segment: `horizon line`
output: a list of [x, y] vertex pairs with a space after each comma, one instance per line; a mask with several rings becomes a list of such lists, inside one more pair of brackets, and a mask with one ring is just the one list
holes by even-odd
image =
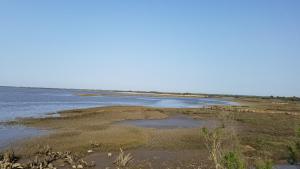
[[122, 92], [138, 92], [143, 93], [141, 92], [148, 93], [167, 94], [178, 94], [182, 95], [186, 94], [193, 95], [199, 95], [218, 96], [237, 97], [248, 97], [273, 98], [271, 97], [278, 98], [300, 98], [299, 96], [288, 96], [270, 95], [255, 95], [239, 94], [235, 94], [217, 93], [210, 93], [192, 92], [181, 92], [169, 91], [151, 90], [127, 90], [113, 89], [109, 89], [91, 88], [75, 88], [57, 87], [53, 87], [35, 86], [24, 86], [6, 85], [0, 85], [0, 87], [8, 87], [23, 88], [27, 88], [46, 89], [54, 89], [73, 90], [86, 90], [103, 91]]

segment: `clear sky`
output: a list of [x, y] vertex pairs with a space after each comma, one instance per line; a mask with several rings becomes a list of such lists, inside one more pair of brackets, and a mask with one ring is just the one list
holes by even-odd
[[105, 89], [138, 90], [149, 90], [183, 92], [219, 93], [230, 94], [269, 95], [300, 96], [300, 0], [213, 0], [109, 0], [105, 1], [49, 0], [23, 1], [3, 0], [0, 3], [0, 85]]

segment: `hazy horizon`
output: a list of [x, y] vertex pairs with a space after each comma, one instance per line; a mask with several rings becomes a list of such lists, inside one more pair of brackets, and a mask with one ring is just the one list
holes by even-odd
[[0, 8], [0, 86], [10, 86], [33, 87], [89, 89], [175, 92], [188, 92], [193, 93], [274, 96], [300, 96], [300, 5], [300, 1], [294, 0], [283, 1], [279, 0], [227, 1], [199, 1], [193, 0], [185, 1], [181, 0], [169, 1], [147, 0], [111, 1], [30, 1], [0, 1]]
[[112, 91], [131, 92], [150, 92], [169, 93], [178, 93], [183, 94], [187, 93], [192, 94], [197, 94], [202, 95], [200, 94], [207, 95], [219, 95], [244, 96], [265, 97], [297, 97], [298, 99], [298, 96], [292, 96], [274, 95], [245, 95], [236, 93], [213, 93], [195, 92], [180, 92], [168, 91], [150, 90], [130, 90], [122, 89], [124, 90], [114, 89], [110, 89], [92, 88], [68, 88], [52, 87], [34, 86], [1, 86], [0, 84], [0, 87], [4, 87], [19, 88], [23, 88], [48, 89], [56, 89], [75, 90], [100, 91]]

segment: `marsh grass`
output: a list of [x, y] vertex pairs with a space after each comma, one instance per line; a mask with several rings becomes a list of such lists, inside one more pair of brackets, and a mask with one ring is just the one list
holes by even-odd
[[255, 163], [254, 167], [256, 168], [254, 169], [273, 169], [273, 165], [274, 165], [272, 160], [268, 159], [258, 159]]
[[234, 114], [230, 112], [223, 112], [218, 114], [218, 118], [220, 121], [220, 126], [215, 128], [210, 129], [206, 128], [202, 128], [201, 133], [204, 139], [204, 143], [209, 154], [209, 158], [213, 163], [215, 169], [241, 169], [245, 168], [245, 164], [243, 161], [239, 152], [240, 143], [235, 131], [234, 118]]
[[221, 160], [223, 148], [222, 147], [223, 141], [225, 137], [224, 133], [223, 128], [218, 128], [211, 130], [206, 129], [208, 128], [203, 128], [202, 130], [202, 134], [204, 138], [205, 142], [204, 142], [208, 151], [209, 155], [209, 159], [214, 163], [215, 169], [222, 169]]
[[133, 160], [133, 156], [129, 153], [126, 154], [123, 150], [124, 149], [120, 148], [120, 152], [115, 161], [114, 162], [117, 166], [122, 167], [123, 167], [127, 166], [130, 161]]
[[116, 122], [128, 119], [159, 119], [168, 117], [172, 113], [176, 114], [181, 112], [184, 110], [172, 109], [162, 109], [138, 107], [122, 107], [117, 107], [95, 108], [83, 110], [66, 111], [61, 113], [62, 117], [57, 117], [41, 119], [24, 119], [19, 122], [31, 127], [46, 128], [52, 130], [47, 136], [37, 137], [27, 141], [22, 144], [22, 153], [27, 155], [31, 151], [25, 149], [34, 149], [35, 144], [44, 144], [50, 145], [53, 149], [61, 151], [67, 150], [74, 151], [85, 152], [87, 148], [91, 147], [91, 142], [101, 146], [96, 147], [96, 150], [101, 151], [114, 151], [121, 147], [128, 149], [129, 148], [135, 148], [143, 146], [155, 148], [189, 148], [187, 147], [194, 148], [200, 144], [196, 141], [199, 137], [199, 133], [194, 129], [165, 129], [167, 130], [154, 129], [140, 128], [132, 126], [117, 125], [113, 123]]
[[230, 151], [225, 154], [224, 155], [221, 162], [223, 167], [223, 168], [228, 169], [246, 169], [246, 165], [245, 160], [241, 157], [243, 157], [240, 153], [232, 151]]
[[[205, 139], [200, 135], [199, 128], [189, 129], [157, 129], [141, 128], [130, 126], [117, 125], [115, 122], [130, 119], [160, 119], [175, 115], [185, 115], [197, 119], [212, 119], [220, 121], [221, 127], [225, 127], [233, 133], [225, 136], [230, 139], [224, 139], [223, 143], [225, 151], [219, 161], [221, 163], [223, 155], [231, 150], [237, 150], [238, 154], [242, 153], [245, 157], [253, 159], [260, 157], [263, 152], [268, 159], [279, 160], [286, 159], [289, 155], [286, 146], [292, 141], [296, 140], [295, 131], [295, 124], [300, 124], [300, 109], [300, 103], [296, 102], [289, 102], [286, 104], [276, 103], [272, 100], [241, 98], [242, 105], [238, 106], [227, 106], [216, 109], [208, 108], [184, 109], [173, 109], [123, 106], [117, 107], [93, 108], [89, 109], [65, 111], [60, 113], [61, 117], [56, 117], [40, 119], [24, 119], [13, 123], [22, 124], [32, 127], [51, 129], [49, 135], [34, 138], [30, 140], [25, 140], [18, 151], [22, 155], [29, 155], [34, 151], [36, 144], [49, 145], [55, 150], [60, 151], [68, 150], [81, 153], [85, 155], [87, 149], [92, 149], [96, 151], [117, 151], [121, 147], [127, 150], [141, 147], [143, 148], [169, 150], [198, 150], [206, 156], [205, 145]], [[293, 111], [299, 114], [285, 113], [286, 110], [288, 112]], [[260, 110], [256, 112], [247, 110]]]

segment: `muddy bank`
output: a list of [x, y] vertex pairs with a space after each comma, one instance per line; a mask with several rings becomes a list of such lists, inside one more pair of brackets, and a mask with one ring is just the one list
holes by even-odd
[[[171, 169], [172, 168], [192, 169], [200, 167], [201, 168], [207, 168], [211, 167], [211, 163], [207, 163], [207, 159], [204, 155], [205, 153], [201, 151], [197, 150], [159, 150], [139, 149], [134, 150], [130, 150], [125, 152], [131, 154], [133, 158], [128, 164], [128, 168], [158, 169], [161, 168], [165, 169], [167, 168]], [[103, 169], [108, 167], [111, 168], [115, 168], [117, 167], [114, 161], [117, 157], [119, 153], [118, 151], [114, 152], [92, 153], [83, 158], [88, 161], [95, 161], [95, 169]]]
[[[79, 151], [83, 152], [94, 143], [101, 145], [97, 150], [118, 150], [121, 145], [124, 148], [134, 148], [142, 146], [149, 147], [186, 147], [194, 147], [187, 140], [192, 139], [198, 140], [199, 136], [199, 129], [201, 125], [190, 128], [167, 128], [163, 129], [147, 128], [142, 127], [118, 124], [117, 122], [131, 120], [148, 120], [153, 119], [157, 120], [162, 119], [167, 119], [171, 116], [182, 115], [183, 109], [163, 109], [140, 107], [130, 107], [122, 106], [120, 107], [92, 108], [91, 109], [73, 110], [61, 112], [61, 117], [53, 117], [38, 119], [24, 119], [17, 122], [28, 127], [51, 130], [54, 132], [47, 136], [35, 138], [24, 142], [25, 147], [31, 149], [37, 144], [46, 144], [59, 150], [64, 151], [64, 150]], [[204, 120], [210, 118], [211, 115], [207, 114], [203, 114], [201, 118], [200, 115], [196, 118]], [[189, 119], [193, 120], [191, 116]]]
[[[118, 154], [120, 148], [122, 148], [127, 152], [131, 152], [135, 159], [132, 163], [137, 165], [156, 166], [161, 165], [165, 163], [171, 166], [179, 166], [179, 152], [184, 151], [189, 159], [194, 160], [197, 165], [209, 165], [210, 161], [207, 157], [207, 153], [203, 138], [200, 133], [201, 126], [194, 126], [190, 128], [177, 128], [173, 126], [172, 128], [151, 127], [117, 124], [121, 121], [142, 121], [146, 120], [148, 122], [152, 120], [161, 122], [169, 118], [181, 116], [187, 117], [193, 121], [218, 121], [229, 120], [223, 115], [230, 114], [230, 127], [234, 128], [239, 140], [240, 150], [246, 159], [254, 159], [264, 157], [272, 159], [275, 163], [281, 161], [286, 161], [288, 154], [286, 147], [292, 141], [296, 141], [295, 132], [295, 128], [296, 124], [300, 124], [300, 116], [289, 113], [268, 113], [278, 111], [295, 112], [299, 112], [299, 103], [276, 104], [277, 108], [272, 107], [274, 101], [266, 102], [268, 101], [246, 100], [250, 104], [238, 106], [214, 108], [185, 108], [181, 109], [173, 108], [162, 108], [134, 107], [126, 106], [84, 109], [60, 112], [60, 117], [52, 117], [36, 119], [24, 119], [14, 122], [29, 127], [51, 130], [54, 132], [49, 135], [35, 138], [18, 143], [15, 147], [17, 153], [23, 158], [30, 158], [36, 150], [36, 145], [49, 145], [55, 151], [63, 152], [68, 151], [76, 152], [82, 157], [88, 160], [98, 159], [95, 162], [102, 166], [102, 164], [113, 165], [112, 158], [107, 158], [107, 153]], [[250, 109], [260, 110], [258, 111], [246, 111]], [[194, 154], [193, 158], [187, 154]], [[268, 111], [263, 111], [268, 107]], [[87, 152], [92, 149], [92, 153]]]

